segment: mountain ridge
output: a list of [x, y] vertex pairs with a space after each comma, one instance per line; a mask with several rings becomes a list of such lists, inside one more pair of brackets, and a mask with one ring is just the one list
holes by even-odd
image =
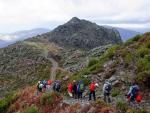
[[62, 46], [69, 45], [75, 47], [77, 47], [85, 49], [89, 49], [102, 45], [111, 44], [122, 43], [122, 41], [119, 34], [117, 30], [113, 28], [114, 29], [108, 29], [104, 27], [98, 25], [89, 21], [81, 19], [76, 18], [78, 17], [73, 17], [71, 20], [64, 24], [59, 26], [50, 32], [45, 34], [49, 40], [50, 41], [60, 44]]

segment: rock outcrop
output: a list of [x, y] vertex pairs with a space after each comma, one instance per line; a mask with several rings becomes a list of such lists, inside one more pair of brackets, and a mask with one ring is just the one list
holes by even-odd
[[89, 21], [85, 20], [81, 20], [76, 17], [73, 17], [72, 19], [63, 25], [61, 25], [56, 28], [52, 31], [46, 34], [45, 35], [46, 38], [47, 36], [50, 42], [54, 42], [62, 46], [68, 46], [85, 49], [91, 49], [100, 46], [110, 44], [117, 44], [122, 42], [119, 32], [116, 29], [112, 28], [108, 28], [101, 26], [98, 25]]

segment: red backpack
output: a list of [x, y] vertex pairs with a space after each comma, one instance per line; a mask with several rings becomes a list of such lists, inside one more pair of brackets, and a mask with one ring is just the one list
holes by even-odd
[[48, 80], [47, 83], [47, 85], [51, 85], [52, 81], [50, 80]]
[[90, 86], [90, 91], [94, 91], [95, 89], [95, 83], [91, 83]]

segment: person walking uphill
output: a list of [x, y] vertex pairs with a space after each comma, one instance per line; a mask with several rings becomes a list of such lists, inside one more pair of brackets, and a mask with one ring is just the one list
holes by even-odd
[[60, 92], [60, 88], [61, 88], [60, 84], [61, 84], [59, 80], [56, 80], [53, 85], [53, 90], [57, 92]]
[[81, 98], [82, 98], [82, 96], [84, 89], [84, 84], [82, 80], [80, 80], [77, 85], [77, 89], [78, 99]]
[[72, 95], [73, 90], [73, 86], [71, 82], [68, 84], [68, 93], [70, 97], [73, 97], [73, 93]]
[[103, 89], [104, 101], [107, 102], [107, 99], [109, 104], [111, 102], [110, 95], [112, 87], [110, 82], [107, 80], [106, 80], [103, 86]]
[[139, 86], [133, 81], [132, 85], [130, 87], [129, 91], [127, 95], [129, 100], [129, 104], [134, 103], [138, 95], [139, 90]]
[[95, 93], [96, 83], [94, 81], [90, 83], [92, 84], [89, 85], [90, 94], [89, 92], [89, 100], [91, 100], [92, 94], [95, 102], [96, 98]]
[[75, 80], [73, 80], [73, 96], [76, 100], [77, 96], [77, 84]]

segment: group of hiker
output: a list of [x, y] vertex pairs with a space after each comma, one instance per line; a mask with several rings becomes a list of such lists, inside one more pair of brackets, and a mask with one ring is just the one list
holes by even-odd
[[53, 83], [51, 80], [40, 80], [42, 81], [38, 81], [37, 86], [37, 94], [38, 96], [38, 92], [42, 92], [49, 91], [52, 89], [54, 90], [52, 91], [60, 92], [60, 81], [59, 80], [55, 80]]
[[[81, 99], [83, 98], [83, 94], [85, 91], [86, 87], [83, 80], [75, 81], [74, 79], [73, 81], [68, 83], [67, 87], [68, 95], [73, 98], [77, 99]], [[37, 87], [38, 92], [42, 92], [46, 90], [50, 90], [53, 89], [53, 91], [60, 92], [61, 86], [61, 82], [59, 80], [55, 80], [53, 83], [51, 80], [42, 80], [38, 82]], [[139, 92], [140, 92], [140, 90], [138, 86], [135, 82], [133, 82], [129, 89], [128, 93], [126, 95], [129, 102], [129, 103], [133, 103], [135, 102], [140, 103], [142, 99], [142, 97]], [[110, 93], [111, 95], [112, 86], [110, 81], [109, 80], [105, 80], [103, 87], [103, 93], [104, 101], [109, 103], [111, 102]], [[88, 92], [89, 96], [89, 101], [92, 100], [92, 96], [94, 101], [95, 99], [96, 101], [96, 87], [98, 90], [98, 83], [94, 82], [96, 81], [91, 81], [91, 83], [90, 83], [88, 88], [89, 88]]]

